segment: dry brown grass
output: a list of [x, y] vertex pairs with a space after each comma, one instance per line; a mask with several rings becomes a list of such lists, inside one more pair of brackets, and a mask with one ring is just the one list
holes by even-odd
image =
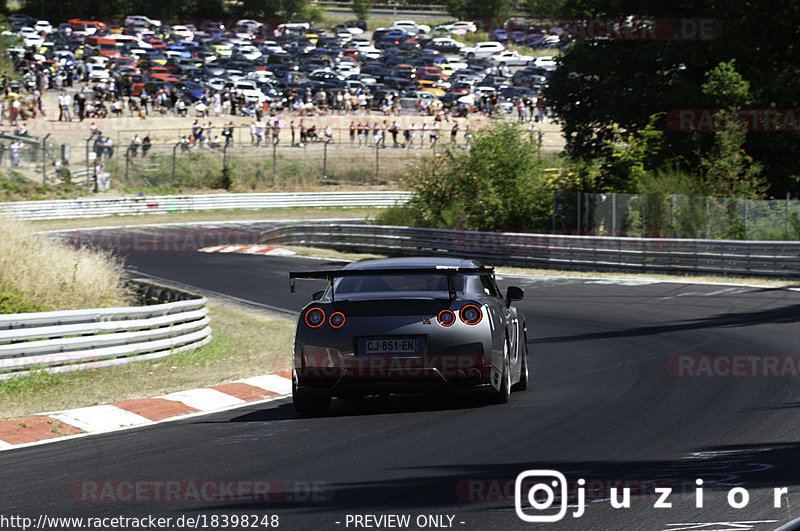
[[109, 255], [75, 250], [63, 243], [35, 233], [31, 226], [23, 222], [0, 217], [0, 293], [15, 293], [27, 307], [54, 310], [124, 306], [134, 303], [132, 295], [122, 284], [123, 268], [121, 262]]

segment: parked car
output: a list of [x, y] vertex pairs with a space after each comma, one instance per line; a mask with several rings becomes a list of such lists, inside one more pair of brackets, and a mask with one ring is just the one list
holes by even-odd
[[443, 37], [441, 38], [434, 38], [426, 47], [444, 53], [450, 53], [457, 54], [466, 45], [452, 38]]
[[510, 66], [526, 65], [533, 60], [533, 56], [522, 55], [515, 50], [505, 50], [491, 55], [489, 58], [494, 64], [499, 65], [504, 64]]
[[502, 52], [505, 48], [502, 43], [495, 41], [483, 41], [475, 44], [474, 46], [461, 48], [459, 52], [460, 55], [467, 58], [486, 58], [497, 52]]

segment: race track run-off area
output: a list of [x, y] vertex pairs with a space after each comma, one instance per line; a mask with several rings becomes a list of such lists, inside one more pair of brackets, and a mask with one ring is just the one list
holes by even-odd
[[[334, 400], [328, 416], [300, 417], [287, 398], [156, 425], [0, 452], [3, 515], [53, 523], [55, 517], [89, 518], [127, 528], [132, 519], [156, 518], [176, 529], [199, 527], [306, 529], [635, 529], [658, 530], [709, 529], [774, 529], [800, 516], [800, 353], [797, 346], [800, 294], [790, 289], [635, 280], [497, 276], [501, 289], [517, 284], [525, 289], [525, 298], [517, 304], [528, 320], [530, 389], [513, 394], [508, 405], [488, 405], [476, 400], [444, 400], [427, 396], [369, 397], [359, 401]], [[127, 252], [127, 266], [137, 273], [295, 313], [321, 285], [315, 281], [298, 283], [295, 295], [288, 292], [288, 270], [340, 268], [341, 262], [290, 256], [197, 252], [188, 248], [185, 252]], [[554, 480], [557, 495], [547, 509], [542, 499]], [[515, 497], [517, 477], [528, 470], [519, 501]], [[538, 510], [527, 497], [531, 489], [538, 490]], [[560, 497], [562, 475], [567, 498]]]

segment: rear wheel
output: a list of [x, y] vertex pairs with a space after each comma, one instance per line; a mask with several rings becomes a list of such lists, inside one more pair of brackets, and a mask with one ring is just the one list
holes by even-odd
[[491, 392], [490, 401], [495, 404], [503, 404], [509, 401], [511, 393], [511, 370], [509, 358], [509, 352], [508, 341], [504, 340], [504, 350], [503, 363], [500, 388]]
[[299, 390], [293, 382], [292, 392], [293, 404], [296, 411], [301, 414], [308, 415], [317, 415], [326, 413], [330, 407], [331, 397], [322, 395], [318, 395], [312, 394]]
[[521, 364], [520, 380], [512, 386], [512, 391], [523, 391], [527, 389], [528, 385], [529, 373], [527, 363], [527, 353], [526, 334], [523, 334], [523, 348]]

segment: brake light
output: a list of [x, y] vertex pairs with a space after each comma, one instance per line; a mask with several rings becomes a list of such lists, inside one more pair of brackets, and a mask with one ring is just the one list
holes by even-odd
[[451, 310], [445, 309], [438, 314], [437, 319], [440, 325], [447, 327], [451, 326], [455, 321], [455, 314]]
[[305, 315], [305, 321], [308, 326], [312, 328], [316, 328], [320, 326], [324, 323], [325, 319], [325, 314], [323, 310], [317, 307], [315, 307], [308, 310]]
[[460, 317], [463, 322], [468, 325], [474, 325], [480, 322], [482, 318], [482, 313], [479, 307], [473, 304], [468, 304], [463, 307], [460, 311]]
[[343, 325], [345, 321], [345, 317], [343, 313], [339, 312], [334, 312], [329, 318], [329, 324], [334, 328], [339, 328]]

